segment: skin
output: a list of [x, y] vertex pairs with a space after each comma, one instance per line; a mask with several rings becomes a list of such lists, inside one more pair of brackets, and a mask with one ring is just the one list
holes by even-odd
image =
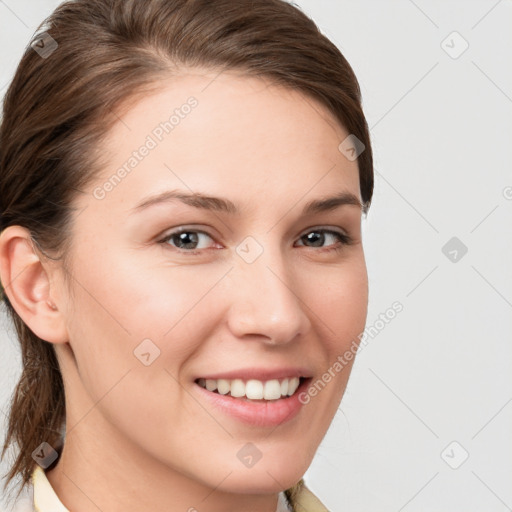
[[[11, 303], [32, 331], [55, 346], [65, 383], [67, 433], [62, 457], [46, 475], [64, 505], [74, 512], [151, 510], [217, 512], [229, 510], [275, 512], [278, 492], [294, 485], [304, 475], [340, 404], [354, 359], [325, 386], [295, 418], [276, 427], [248, 426], [216, 409], [200, 397], [193, 381], [198, 375], [248, 367], [305, 366], [318, 379], [364, 330], [368, 299], [368, 281], [361, 236], [361, 209], [353, 204], [301, 218], [301, 209], [307, 202], [348, 190], [361, 201], [357, 161], [348, 161], [337, 147], [349, 134], [321, 104], [296, 91], [231, 72], [189, 70], [178, 77], [163, 81], [160, 89], [123, 113], [102, 146], [110, 161], [99, 179], [77, 199], [67, 274], [60, 264], [46, 259], [28, 243], [28, 232], [18, 225], [5, 229], [0, 238], [1, 277]], [[199, 103], [103, 200], [95, 199], [93, 189], [106, 181], [145, 140], [152, 130], [193, 94]], [[131, 215], [130, 210], [148, 195], [177, 188], [226, 198], [240, 206], [240, 215], [204, 211], [174, 200]], [[239, 256], [235, 248], [249, 235], [263, 247], [263, 253], [250, 265]], [[132, 352], [147, 337], [162, 351], [150, 366], [143, 365]], [[176, 237], [157, 243], [181, 225], [199, 235], [196, 256]], [[353, 244], [343, 245], [328, 232], [316, 245], [303, 236], [320, 228], [338, 230], [351, 236]], [[236, 453], [248, 442], [253, 442], [263, 455], [252, 468], [244, 467]]]

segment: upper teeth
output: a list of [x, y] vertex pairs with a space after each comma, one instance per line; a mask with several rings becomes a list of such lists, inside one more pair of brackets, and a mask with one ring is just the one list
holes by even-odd
[[250, 399], [260, 399], [273, 400], [278, 399], [282, 396], [291, 396], [298, 388], [300, 379], [297, 376], [280, 380], [275, 379], [267, 381], [261, 381], [252, 379], [245, 382], [240, 379], [229, 380], [223, 379], [213, 380], [215, 379], [199, 379], [198, 384], [209, 391], [213, 391], [217, 390], [219, 394], [226, 394], [230, 392], [232, 397], [246, 397]]

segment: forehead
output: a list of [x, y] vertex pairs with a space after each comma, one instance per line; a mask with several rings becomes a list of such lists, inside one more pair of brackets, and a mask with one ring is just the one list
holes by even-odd
[[135, 203], [144, 195], [167, 188], [178, 188], [224, 196], [229, 195], [228, 187], [238, 195], [283, 202], [287, 198], [297, 201], [311, 190], [316, 196], [348, 189], [360, 197], [357, 161], [348, 161], [337, 147], [349, 135], [327, 108], [302, 92], [271, 83], [268, 79], [244, 76], [238, 73], [200, 70], [190, 70], [178, 76], [162, 81], [158, 89], [119, 113], [119, 119], [103, 142], [103, 148], [109, 159], [109, 164], [102, 174], [100, 184], [124, 167], [122, 180], [107, 194], [110, 201], [122, 200], [127, 206]]

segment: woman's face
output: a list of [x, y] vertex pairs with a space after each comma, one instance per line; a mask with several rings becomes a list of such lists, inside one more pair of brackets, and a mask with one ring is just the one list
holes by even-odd
[[[66, 323], [70, 343], [56, 345], [65, 381], [67, 398], [67, 441], [124, 467], [162, 468], [210, 487], [232, 492], [272, 492], [291, 486], [305, 473], [338, 408], [354, 361], [336, 364], [363, 331], [367, 312], [367, 276], [361, 236], [361, 200], [357, 162], [345, 157], [338, 147], [349, 135], [322, 105], [298, 92], [227, 72], [221, 74], [196, 71], [166, 82], [156, 94], [144, 98], [120, 118], [101, 148], [111, 161], [100, 178], [76, 202], [68, 281], [73, 294], [67, 295], [65, 286], [50, 291]], [[284, 377], [309, 377], [290, 398], [248, 401], [201, 388], [198, 379], [257, 380], [246, 389], [278, 394]], [[341, 195], [357, 198], [326, 208], [303, 210], [312, 202]], [[153, 202], [150, 198], [169, 192], [167, 200]], [[212, 382], [226, 392], [226, 382]], [[170, 198], [170, 191], [188, 198]], [[314, 392], [306, 390], [320, 379]]]

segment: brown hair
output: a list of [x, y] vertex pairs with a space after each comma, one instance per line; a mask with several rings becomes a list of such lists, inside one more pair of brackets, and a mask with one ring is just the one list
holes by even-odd
[[[23, 55], [4, 98], [0, 135], [0, 231], [11, 225], [21, 225], [29, 230], [34, 247], [48, 257], [64, 262], [70, 241], [73, 200], [102, 170], [102, 156], [98, 149], [109, 130], [118, 119], [114, 112], [118, 107], [132, 104], [164, 78], [176, 75], [181, 67], [200, 67], [215, 70], [238, 70], [247, 75], [269, 78], [275, 83], [297, 90], [325, 105], [346, 130], [357, 137], [366, 147], [358, 158], [361, 195], [366, 213], [373, 194], [373, 165], [368, 126], [362, 109], [360, 88], [352, 68], [338, 49], [298, 7], [282, 0], [76, 0], [63, 2], [37, 29]], [[3, 302], [14, 324], [21, 348], [22, 374], [12, 396], [2, 459], [11, 443], [16, 442], [19, 451], [6, 477], [5, 488], [18, 474], [21, 478], [20, 491], [28, 483], [35, 464], [32, 453], [43, 441], [54, 447], [61, 443], [65, 414], [65, 399], [63, 382], [53, 344], [39, 338], [26, 326], [3, 293]]]

